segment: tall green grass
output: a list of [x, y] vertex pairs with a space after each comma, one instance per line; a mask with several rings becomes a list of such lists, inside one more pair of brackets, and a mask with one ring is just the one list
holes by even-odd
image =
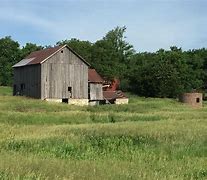
[[0, 95], [3, 96], [11, 96], [12, 94], [12, 88], [10, 87], [4, 86], [0, 86]]
[[[169, 99], [159, 99], [134, 97], [130, 99], [129, 105], [108, 105], [91, 107], [89, 106], [82, 107], [63, 104], [50, 103], [25, 97], [13, 97], [6, 93], [4, 88], [0, 92], [0, 179], [151, 179], [207, 179], [207, 109], [205, 105], [200, 109], [194, 109], [179, 103], [175, 100]], [[12, 92], [7, 88], [6, 92]]]

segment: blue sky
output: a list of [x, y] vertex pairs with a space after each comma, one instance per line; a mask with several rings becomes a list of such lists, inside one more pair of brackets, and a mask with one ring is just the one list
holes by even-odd
[[127, 26], [126, 37], [128, 42], [134, 46], [135, 50], [139, 52], [146, 51], [155, 51], [160, 48], [169, 49], [169, 47], [174, 45], [181, 47], [185, 50], [189, 49], [207, 47], [207, 0], [0, 0], [0, 38], [9, 35], [23, 45], [27, 42], [36, 43], [40, 45], [54, 45], [57, 41], [66, 39], [75, 38], [83, 40], [88, 40], [92, 42], [102, 38], [107, 32], [117, 26]]

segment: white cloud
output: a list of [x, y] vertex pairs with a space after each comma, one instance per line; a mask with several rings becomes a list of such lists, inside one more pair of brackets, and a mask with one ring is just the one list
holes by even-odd
[[38, 16], [29, 12], [18, 10], [10, 8], [5, 8], [0, 10], [0, 20], [4, 20], [5, 21], [21, 23], [23, 27], [24, 26], [32, 26], [32, 28], [37, 29], [38, 29], [53, 36], [60, 36], [61, 34], [60, 30], [58, 27], [61, 25], [57, 23], [59, 22], [54, 22], [51, 20], [45, 18], [40, 15], [38, 15]]

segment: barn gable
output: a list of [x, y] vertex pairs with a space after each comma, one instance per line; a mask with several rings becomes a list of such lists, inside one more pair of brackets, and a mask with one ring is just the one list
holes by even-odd
[[[59, 99], [70, 99], [68, 98], [77, 99], [88, 99], [88, 65], [89, 64], [84, 61], [78, 56], [71, 51], [71, 49], [66, 46], [60, 49], [54, 54], [52, 56], [41, 62], [41, 67], [42, 71], [41, 75], [42, 85], [41, 83], [42, 89], [42, 99], [52, 99], [50, 98]], [[70, 93], [68, 92], [71, 91]]]
[[85, 65], [90, 66], [90, 64], [86, 62], [83, 58], [75, 53], [74, 52], [72, 49], [67, 46], [64, 46], [61, 48], [52, 55], [47, 58], [39, 63], [42, 63], [40, 64], [47, 63], [52, 63], [56, 64], [54, 63], [68, 64]]

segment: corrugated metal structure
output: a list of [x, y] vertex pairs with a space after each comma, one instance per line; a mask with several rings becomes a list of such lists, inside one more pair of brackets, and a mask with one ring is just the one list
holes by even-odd
[[107, 84], [109, 86], [104, 86], [104, 91], [117, 91], [115, 90], [119, 89], [120, 82], [121, 81], [115, 78], [114, 79], [110, 81], [107, 81], [103, 84]]
[[69, 47], [66, 45], [60, 46], [49, 48], [34, 52], [18, 63], [13, 66], [14, 70], [14, 82], [13, 95], [23, 95], [35, 98], [39, 98], [45, 100], [53, 100], [67, 102], [78, 102], [79, 104], [82, 102], [88, 102], [88, 70], [89, 64], [80, 56]]
[[128, 99], [124, 93], [122, 91], [118, 90], [119, 91], [103, 91], [103, 95], [104, 97], [109, 103], [114, 104], [128, 104]]

